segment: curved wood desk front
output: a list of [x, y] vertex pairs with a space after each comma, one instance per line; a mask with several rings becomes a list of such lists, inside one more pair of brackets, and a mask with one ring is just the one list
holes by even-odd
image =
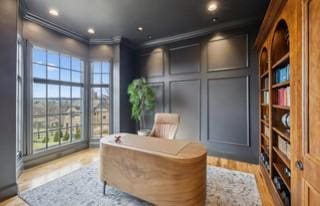
[[[114, 186], [122, 191], [157, 205], [178, 206], [182, 205], [184, 206], [205, 205], [206, 195], [206, 158], [207, 152], [203, 145], [197, 143], [140, 136], [121, 133], [123, 134], [117, 134], [101, 139], [100, 144], [100, 177], [103, 182], [111, 186]], [[115, 143], [115, 136], [121, 135], [121, 143]]]

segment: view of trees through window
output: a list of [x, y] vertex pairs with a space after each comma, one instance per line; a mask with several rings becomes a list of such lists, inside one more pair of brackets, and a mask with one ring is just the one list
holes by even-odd
[[91, 137], [96, 138], [100, 138], [109, 134], [109, 105], [110, 97], [109, 93], [110, 69], [110, 63], [105, 61], [101, 62], [102, 61], [96, 61], [91, 63]]
[[32, 101], [32, 132], [33, 150], [36, 151], [50, 148], [51, 147], [73, 142], [81, 140], [83, 137], [83, 114], [84, 108], [83, 104], [84, 100], [83, 96], [84, 88], [83, 84], [84, 68], [84, 62], [79, 58], [38, 47], [33, 47], [32, 52], [32, 65], [33, 87], [32, 92], [33, 96]]

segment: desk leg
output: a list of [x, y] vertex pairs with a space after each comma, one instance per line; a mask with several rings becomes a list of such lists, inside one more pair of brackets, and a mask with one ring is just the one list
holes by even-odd
[[106, 195], [106, 188], [107, 182], [105, 180], [103, 183], [103, 195]]

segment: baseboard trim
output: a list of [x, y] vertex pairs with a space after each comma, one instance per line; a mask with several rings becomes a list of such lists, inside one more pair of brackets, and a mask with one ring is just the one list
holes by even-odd
[[4, 200], [14, 196], [17, 195], [18, 189], [17, 183], [13, 183], [15, 184], [12, 184], [3, 188], [0, 189], [0, 202]]

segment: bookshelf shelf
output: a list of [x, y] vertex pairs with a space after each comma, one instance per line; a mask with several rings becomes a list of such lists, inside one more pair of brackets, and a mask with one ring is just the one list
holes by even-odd
[[261, 137], [267, 142], [269, 143], [269, 138], [263, 134], [261, 132]]
[[261, 122], [265, 125], [269, 127], [269, 123], [266, 121], [262, 119], [261, 118]]
[[266, 72], [264, 72], [261, 76], [261, 78], [267, 77], [269, 73], [267, 70]]
[[261, 146], [265, 153], [266, 154], [269, 156], [269, 151], [267, 147], [268, 146], [263, 145]]
[[290, 167], [290, 160], [285, 156], [286, 155], [282, 153], [279, 149], [274, 146], [273, 149], [274, 151], [277, 155], [283, 162], [289, 169]]
[[271, 106], [276, 109], [286, 110], [290, 110], [290, 107], [289, 106], [277, 105], [275, 105], [275, 104]]
[[274, 64], [273, 63], [272, 69], [275, 69], [279, 66], [283, 64], [288, 62], [289, 60], [290, 53], [288, 52], [283, 56]]
[[269, 88], [264, 88], [262, 89], [260, 90], [262, 91], [269, 91]]
[[261, 106], [268, 107], [269, 107], [269, 104], [263, 103], [261, 103]]
[[260, 160], [261, 166], [263, 169], [263, 170], [266, 174], [266, 175], [270, 177], [270, 171]]
[[275, 127], [272, 127], [272, 130], [285, 140], [290, 143], [290, 133], [283, 131], [282, 130]]
[[279, 83], [272, 85], [272, 87], [273, 89], [283, 87], [289, 86], [290, 85], [290, 81], [286, 81], [284, 82]]

